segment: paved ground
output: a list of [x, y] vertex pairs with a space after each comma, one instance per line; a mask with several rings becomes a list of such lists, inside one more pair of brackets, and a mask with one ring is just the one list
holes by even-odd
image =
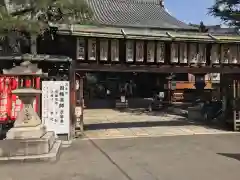
[[154, 112], [150, 113], [137, 110], [133, 111], [124, 111], [122, 112], [115, 110], [108, 109], [104, 110], [97, 110], [85, 110], [84, 117], [84, 121], [87, 126], [88, 124], [87, 130], [85, 133], [86, 137], [92, 139], [122, 138], [128, 137], [157, 136], [185, 135], [202, 134], [208, 134], [231, 133], [225, 130], [214, 127], [205, 126], [196, 122], [192, 122], [187, 120], [187, 118], [181, 115], [175, 115], [177, 114], [159, 112], [159, 113]]
[[239, 144], [240, 135], [235, 134], [233, 135], [205, 135], [183, 136], [168, 137], [146, 138], [136, 138], [104, 140], [93, 140], [89, 141], [79, 140], [74, 141], [71, 147], [64, 149], [58, 162], [54, 163], [40, 163], [16, 164], [12, 163], [6, 164], [0, 164], [0, 179], [3, 180], [114, 180], [191, 180], [239, 180], [240, 174], [239, 168], [240, 166], [240, 142]]

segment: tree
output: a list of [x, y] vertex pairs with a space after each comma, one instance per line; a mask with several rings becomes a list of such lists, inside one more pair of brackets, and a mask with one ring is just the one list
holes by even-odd
[[218, 17], [226, 23], [231, 26], [234, 26], [238, 28], [240, 27], [240, 0], [215, 0], [215, 4], [210, 8], [209, 9], [209, 13], [214, 16], [217, 17]]
[[91, 10], [84, 0], [1, 0], [5, 2], [0, 3], [0, 30], [2, 42], [4, 42], [11, 49], [13, 53], [21, 53], [21, 43], [30, 44], [30, 35], [32, 38], [47, 33], [53, 35], [57, 29], [52, 27], [53, 24], [64, 24], [85, 23], [90, 20], [92, 16], [92, 12]]

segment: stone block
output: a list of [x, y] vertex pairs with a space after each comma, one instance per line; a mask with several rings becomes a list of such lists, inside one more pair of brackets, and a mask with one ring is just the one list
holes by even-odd
[[55, 137], [54, 132], [47, 132], [42, 138], [22, 139], [6, 139], [2, 141], [0, 141], [0, 156], [2, 157], [23, 156], [36, 155], [45, 154], [49, 153], [52, 148], [55, 141]]
[[7, 132], [7, 136], [6, 139], [34, 139], [41, 138], [45, 133], [46, 135], [46, 127], [43, 125], [38, 125], [40, 126], [30, 127], [14, 127]]
[[58, 158], [59, 150], [61, 145], [61, 141], [60, 140], [56, 140], [58, 141], [55, 141], [52, 148], [49, 153], [45, 154], [35, 155], [17, 156], [7, 157], [8, 156], [2, 157], [0, 157], [0, 161], [14, 161], [27, 162], [44, 161], [56, 161]]

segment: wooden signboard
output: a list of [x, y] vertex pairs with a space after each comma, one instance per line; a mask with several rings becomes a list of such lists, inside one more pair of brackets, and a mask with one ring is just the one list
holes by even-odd
[[136, 44], [136, 62], [143, 62], [144, 60], [144, 42], [142, 41], [137, 41]]
[[198, 63], [202, 64], [206, 64], [206, 44], [198, 44], [199, 49], [198, 56], [198, 60], [197, 58]]
[[221, 46], [221, 63], [224, 64], [228, 64], [230, 60], [230, 46], [226, 44], [225, 44]]
[[212, 64], [219, 64], [220, 62], [220, 45], [218, 44], [213, 44], [211, 49], [211, 53], [210, 60]]
[[192, 64], [196, 64], [197, 62], [197, 44], [195, 43], [190, 43], [189, 46], [189, 52], [188, 50], [189, 56], [188, 55], [189, 60], [189, 63]]
[[237, 47], [237, 54], [238, 64], [240, 64], [240, 44], [238, 44]]
[[134, 60], [134, 45], [132, 40], [128, 40], [126, 43], [126, 61], [129, 62], [133, 62]]
[[179, 61], [179, 44], [177, 43], [172, 43], [171, 46], [171, 63], [178, 63]]
[[230, 46], [230, 62], [229, 63], [233, 64], [237, 64], [238, 62], [238, 45], [234, 45]]
[[92, 38], [93, 39], [88, 39], [88, 59], [91, 61], [96, 61], [96, 39]]
[[115, 62], [119, 61], [119, 40], [115, 39], [111, 40], [111, 61], [117, 61]]
[[181, 64], [187, 64], [188, 60], [187, 59], [187, 43], [180, 43], [180, 53], [179, 51], [180, 55], [180, 60], [179, 60]]
[[100, 61], [107, 61], [108, 59], [108, 40], [106, 39], [100, 39]]
[[165, 59], [165, 43], [163, 42], [158, 42], [157, 45], [157, 63], [164, 63]]
[[77, 60], [84, 60], [85, 58], [85, 42], [84, 38], [77, 38], [77, 56], [76, 54]]
[[154, 41], [149, 41], [147, 44], [147, 62], [154, 62], [154, 61], [155, 55], [154, 57], [155, 46]]

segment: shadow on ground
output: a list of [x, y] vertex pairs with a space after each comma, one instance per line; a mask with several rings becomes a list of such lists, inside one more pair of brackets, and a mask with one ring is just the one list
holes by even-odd
[[233, 159], [240, 161], [240, 153], [232, 154], [234, 153], [216, 153], [219, 155], [227, 157]]
[[[150, 121], [132, 122], [128, 122], [104, 123], [89, 124], [85, 125], [85, 129], [88, 130], [108, 129], [112, 129], [119, 128], [117, 129], [128, 128], [132, 128], [151, 127], [168, 126], [182, 126], [193, 125], [189, 122], [188, 122], [181, 120], [174, 120], [170, 121]], [[196, 125], [195, 122], [194, 125]]]
[[143, 108], [133, 109], [128, 108], [126, 109], [115, 109], [115, 111], [119, 112], [120, 117], [122, 113], [128, 113], [139, 116], [150, 116], [165, 117], [173, 115], [177, 116], [174, 119], [170, 120], [163, 120], [155, 121], [157, 120], [151, 121], [152, 120], [147, 121], [117, 122], [107, 122], [97, 123], [85, 124], [85, 130], [95, 130], [106, 129], [110, 129], [137, 128], [152, 127], [183, 126], [192, 126], [190, 125], [198, 126], [202, 126], [206, 128], [220, 130], [224, 130], [228, 131], [232, 130], [228, 127], [227, 127], [225, 123], [219, 122], [208, 122], [198, 121], [188, 120], [187, 108], [176, 109], [169, 107], [171, 108], [164, 108], [160, 110], [150, 112]]

